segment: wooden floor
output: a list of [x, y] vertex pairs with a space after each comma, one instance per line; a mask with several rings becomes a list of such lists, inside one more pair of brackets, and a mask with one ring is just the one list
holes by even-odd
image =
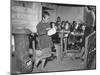
[[[48, 72], [57, 71], [64, 71], [77, 70], [83, 70], [84, 68], [84, 63], [79, 59], [76, 60], [66, 56], [66, 58], [65, 56], [60, 64], [57, 64], [57, 62], [56, 57], [54, 60], [50, 61], [48, 61], [45, 67], [45, 68]], [[12, 64], [11, 62], [12, 66], [11, 69], [12, 67], [12, 72], [16, 72], [15, 63], [14, 65], [15, 61], [13, 56], [12, 60]], [[40, 67], [41, 67], [41, 63], [36, 70], [36, 68], [33, 69], [33, 73], [41, 72]]]
[[[74, 59], [67, 57], [69, 58], [64, 58], [60, 64], [57, 64], [57, 62], [55, 58], [53, 61], [46, 62], [48, 63], [46, 65], [45, 68], [48, 72], [57, 71], [64, 71], [77, 70], [83, 70], [84, 68], [84, 63], [80, 60], [72, 60]], [[36, 72], [42, 72], [40, 71], [41, 63], [38, 68], [39, 69], [35, 69], [34, 67], [33, 73]]]

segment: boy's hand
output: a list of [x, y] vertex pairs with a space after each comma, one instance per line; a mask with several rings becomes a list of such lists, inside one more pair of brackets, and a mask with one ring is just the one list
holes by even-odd
[[50, 30], [52, 28], [46, 28], [46, 30]]
[[31, 33], [32, 36], [34, 36], [34, 33]]

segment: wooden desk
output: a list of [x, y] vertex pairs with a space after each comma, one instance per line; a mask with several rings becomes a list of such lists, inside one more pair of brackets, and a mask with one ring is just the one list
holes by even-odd
[[[71, 50], [66, 50], [67, 48], [68, 41], [67, 43], [68, 39], [68, 36], [70, 32], [71, 31], [60, 30], [62, 31], [56, 31], [59, 32], [60, 42], [60, 47], [61, 45], [60, 49], [57, 49], [57, 63], [61, 63], [62, 60], [64, 56], [64, 53], [71, 51]], [[73, 33], [75, 32], [71, 33], [72, 35], [77, 36], [83, 36], [85, 34], [81, 33]], [[66, 37], [66, 35], [67, 35], [67, 36]], [[72, 51], [72, 52], [73, 52], [74, 51]]]
[[61, 57], [60, 56], [61, 60], [62, 60], [64, 56], [64, 52], [66, 51], [67, 47], [67, 37], [69, 36], [64, 37], [66, 36], [63, 35], [67, 34], [68, 36], [69, 33], [69, 31], [62, 30], [57, 32], [59, 32], [60, 42], [61, 49], [60, 47], [60, 53], [59, 53]]
[[71, 35], [78, 36], [83, 36], [85, 34], [83, 33], [79, 33], [71, 32]]
[[[72, 52], [78, 52], [80, 51], [69, 50], [67, 49], [68, 45], [67, 47], [68, 41], [68, 37], [69, 33], [74, 36], [76, 37], [79, 36], [83, 36], [85, 34], [83, 33], [78, 33], [66, 31], [64, 31], [63, 34], [63, 38], [60, 40], [64, 40], [64, 41], [60, 43], [64, 43], [64, 47], [63, 51], [64, 49], [63, 53]], [[67, 36], [66, 37], [66, 35], [67, 35]], [[63, 46], [63, 45], [62, 44], [62, 46]]]

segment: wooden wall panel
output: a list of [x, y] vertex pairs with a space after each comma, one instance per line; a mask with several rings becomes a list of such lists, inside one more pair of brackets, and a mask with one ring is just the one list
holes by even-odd
[[15, 31], [16, 33], [16, 29], [20, 29], [27, 28], [31, 30], [32, 32], [36, 32], [36, 26], [39, 22], [41, 19], [41, 13], [42, 15], [41, 11], [42, 11], [41, 3], [32, 3], [31, 7], [26, 7], [13, 5], [11, 8], [11, 25], [13, 34]]

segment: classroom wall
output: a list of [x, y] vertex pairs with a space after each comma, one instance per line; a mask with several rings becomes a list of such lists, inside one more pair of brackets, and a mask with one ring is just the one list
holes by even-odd
[[57, 10], [56, 14], [57, 12], [56, 16], [60, 16], [62, 20], [66, 20], [65, 21], [67, 20], [71, 22], [74, 20], [78, 21], [79, 19], [82, 20], [83, 20], [83, 14], [84, 16], [83, 7], [79, 7], [71, 6], [57, 6]]
[[83, 14], [84, 16], [83, 7], [66, 6], [61, 6], [49, 4], [48, 5], [44, 5], [40, 3], [32, 2], [24, 2], [24, 3], [23, 5], [23, 1], [15, 1], [17, 2], [12, 2], [11, 13], [11, 23], [12, 33], [16, 32], [16, 28], [17, 29], [27, 28], [30, 29], [33, 33], [37, 31], [36, 26], [41, 20], [42, 10], [42, 6], [46, 6], [54, 10], [48, 10], [50, 14], [51, 18], [50, 21], [56, 22], [56, 19], [59, 15], [61, 18], [61, 19], [66, 21], [67, 20], [71, 22], [74, 20], [76, 20], [76, 21], [80, 19], [81, 20], [83, 20]]
[[21, 29], [26, 28], [30, 29], [33, 33], [36, 32], [36, 25], [40, 22], [41, 18], [41, 16], [42, 12], [41, 14], [42, 10], [41, 3], [35, 3], [29, 2], [15, 1], [17, 2], [12, 2], [11, 13], [11, 21], [12, 33], [16, 33], [18, 29]]
[[73, 6], [63, 6], [59, 5], [61, 6], [49, 4], [46, 6], [45, 4], [45, 6], [50, 8], [55, 10], [48, 10], [48, 11], [50, 14], [50, 21], [51, 21], [55, 22], [57, 17], [60, 16], [63, 21], [66, 21], [67, 20], [71, 22], [74, 20], [77, 21], [81, 20], [81, 21], [85, 20], [83, 19], [84, 13], [84, 7], [80, 7], [76, 6], [77, 7]]

